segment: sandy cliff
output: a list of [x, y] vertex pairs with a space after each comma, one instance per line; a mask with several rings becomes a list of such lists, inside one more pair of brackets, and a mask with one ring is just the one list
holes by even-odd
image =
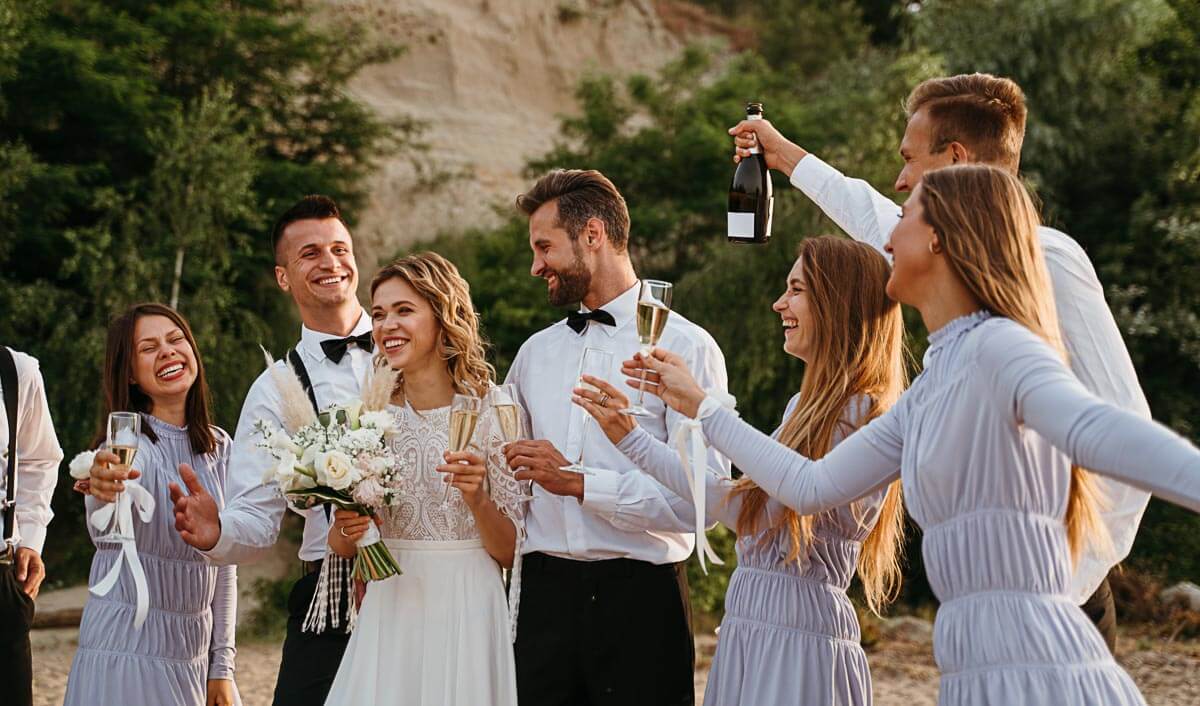
[[425, 122], [424, 141], [431, 149], [415, 166], [409, 154], [386, 161], [371, 182], [371, 200], [356, 232], [364, 270], [409, 242], [443, 231], [497, 223], [496, 206], [504, 207], [527, 184], [520, 171], [527, 159], [544, 151], [557, 131], [558, 115], [576, 112], [572, 87], [589, 70], [623, 74], [653, 70], [676, 55], [682, 41], [664, 23], [659, 3], [649, 0], [326, 0], [331, 13], [351, 13], [366, 20], [389, 39], [406, 46], [405, 54], [390, 63], [369, 68], [354, 82], [351, 90], [386, 117], [408, 115]]

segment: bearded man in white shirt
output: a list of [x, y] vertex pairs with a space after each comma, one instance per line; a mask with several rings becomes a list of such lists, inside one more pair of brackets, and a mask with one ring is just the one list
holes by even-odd
[[[895, 184], [896, 191], [909, 192], [918, 184], [925, 172], [958, 163], [983, 162], [1017, 173], [1027, 114], [1023, 92], [1011, 79], [977, 73], [930, 79], [915, 87], [906, 101], [908, 121], [899, 150], [904, 164]], [[1072, 370], [1089, 392], [1109, 402], [1150, 419], [1150, 410], [1092, 264], [1083, 249], [1069, 235], [1042, 225], [1038, 232], [1054, 292], [1060, 328]], [[847, 177], [783, 136], [769, 121], [743, 121], [729, 131], [735, 137], [735, 161], [747, 156], [757, 140], [769, 167], [782, 172], [850, 236], [882, 250], [900, 217], [900, 207], [862, 180]], [[1149, 494], [1098, 475], [1094, 481], [1105, 494], [1101, 519], [1111, 535], [1112, 547], [1091, 546], [1079, 557], [1070, 593], [1097, 626], [1112, 650], [1116, 639], [1115, 609], [1106, 573], [1130, 552]]]
[[[545, 279], [551, 306], [583, 305], [581, 310], [533, 335], [520, 349], [508, 374], [529, 416], [533, 439], [509, 444], [505, 454], [518, 479], [535, 482], [527, 512], [515, 653], [519, 702], [526, 706], [673, 706], [694, 703], [694, 655], [684, 562], [693, 548], [695, 521], [691, 500], [679, 497], [633, 466], [596, 428], [584, 435], [589, 416], [571, 401], [585, 349], [602, 349], [612, 354], [608, 380], [617, 380], [622, 362], [640, 349], [635, 318], [640, 284], [628, 254], [629, 216], [625, 201], [611, 181], [595, 170], [553, 170], [517, 199], [518, 208], [528, 216], [533, 276]], [[727, 381], [723, 356], [709, 333], [672, 311], [658, 345], [682, 356], [702, 386], [724, 391]], [[659, 440], [667, 440], [683, 417], [648, 395], [645, 403], [652, 415], [637, 420]], [[708, 465], [728, 475], [728, 461], [709, 451]], [[561, 469], [578, 460], [588, 469], [583, 474]]]
[[[307, 196], [287, 211], [276, 223], [272, 232], [276, 282], [296, 303], [303, 325], [299, 342], [287, 357], [307, 389], [312, 406], [322, 409], [358, 395], [371, 361], [371, 320], [356, 297], [358, 277], [351, 236], [334, 201], [322, 196]], [[216, 564], [246, 563], [260, 559], [275, 544], [287, 505], [276, 484], [261, 481], [271, 458], [257, 448], [256, 421], [267, 420], [283, 428], [281, 396], [268, 370], [252, 384], [244, 403], [234, 439], [226, 491], [229, 500], [222, 510], [185, 465], [180, 470], [187, 492], [171, 484], [177, 527], [183, 539]], [[289, 619], [274, 699], [275, 706], [318, 706], [324, 703], [348, 641], [348, 625], [344, 619], [349, 590], [343, 590], [339, 624], [314, 633], [301, 630], [326, 553], [330, 519], [322, 507], [304, 511], [304, 535], [299, 555], [303, 573], [288, 596]]]

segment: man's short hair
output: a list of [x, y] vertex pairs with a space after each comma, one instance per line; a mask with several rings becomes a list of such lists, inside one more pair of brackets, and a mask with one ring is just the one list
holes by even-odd
[[319, 195], [307, 195], [287, 210], [275, 223], [271, 232], [271, 242], [272, 250], [277, 262], [279, 262], [278, 245], [287, 227], [293, 223], [302, 220], [335, 218], [346, 226], [336, 202], [327, 196]]
[[597, 218], [604, 223], [609, 241], [618, 252], [627, 248], [630, 223], [626, 202], [612, 182], [597, 170], [553, 170], [539, 179], [531, 189], [516, 197], [516, 206], [527, 216], [532, 216], [541, 206], [556, 200], [558, 211], [558, 226], [566, 230], [571, 240], [576, 240], [590, 218]]
[[932, 124], [930, 151], [934, 154], [939, 153], [956, 141], [967, 147], [978, 160], [1004, 168], [1015, 174], [1018, 170], [1027, 114], [1023, 91], [1014, 81], [983, 73], [973, 73], [926, 80], [914, 88], [907, 99], [906, 111], [909, 118], [922, 109], [926, 110]]

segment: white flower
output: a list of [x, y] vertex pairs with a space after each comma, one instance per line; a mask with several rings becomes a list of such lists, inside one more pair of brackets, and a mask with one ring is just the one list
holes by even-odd
[[90, 478], [90, 469], [93, 463], [96, 451], [92, 451], [83, 451], [76, 455], [69, 464], [69, 473], [71, 477], [80, 480], [85, 480]]
[[289, 436], [281, 431], [272, 430], [267, 437], [267, 442], [270, 448], [277, 451], [284, 451], [288, 452], [294, 456], [301, 454], [302, 450], [298, 445], [293, 442]]
[[355, 399], [348, 403], [345, 407], [347, 413], [348, 425], [351, 429], [357, 429], [359, 424], [361, 411], [363, 404], [361, 400]]
[[295, 454], [285, 451], [279, 456], [277, 465], [270, 470], [272, 476], [279, 485], [286, 490], [293, 484], [294, 476], [299, 475], [295, 469], [297, 462]]
[[360, 421], [363, 428], [374, 429], [386, 434], [394, 429], [394, 419], [392, 415], [385, 411], [371, 411], [363, 413], [360, 417]]
[[392, 459], [387, 456], [378, 456], [370, 459], [367, 465], [370, 474], [375, 477], [381, 477], [387, 473], [390, 469], [392, 464]]
[[376, 482], [373, 478], [368, 477], [358, 482], [352, 492], [352, 496], [355, 501], [367, 507], [378, 507], [384, 504], [385, 492], [382, 486]]
[[382, 440], [382, 435], [379, 430], [368, 428], [360, 428], [349, 433], [342, 437], [338, 445], [344, 449], [350, 451], [361, 450], [366, 451], [379, 448]]
[[307, 446], [303, 451], [299, 461], [301, 467], [315, 471], [317, 467], [317, 456], [321, 453], [316, 446]]
[[352, 459], [347, 455], [339, 451], [332, 451], [318, 454], [315, 465], [318, 481], [335, 490], [343, 490], [347, 488], [358, 479], [359, 475], [353, 464]]

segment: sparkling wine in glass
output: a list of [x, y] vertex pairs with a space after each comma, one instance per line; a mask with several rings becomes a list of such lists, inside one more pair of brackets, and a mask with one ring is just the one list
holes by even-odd
[[[673, 285], [668, 282], [648, 279], [642, 281], [637, 304], [636, 320], [642, 357], [649, 357], [661, 337], [670, 313]], [[639, 389], [638, 397], [634, 406], [620, 411], [624, 414], [641, 417], [654, 416], [651, 412], [644, 407], [644, 389]], [[646, 369], [642, 368], [641, 383], [646, 381]]]
[[[481, 403], [480, 398], [468, 395], [455, 394], [452, 404], [449, 422], [449, 452], [463, 452], [468, 446], [474, 433], [478, 420]], [[447, 482], [443, 500], [443, 505], [449, 501], [451, 485]], [[452, 474], [449, 481], [453, 481], [454, 476]]]
[[140, 414], [132, 412], [111, 412], [108, 418], [107, 427], [108, 450], [118, 456], [119, 460], [118, 464], [125, 467], [130, 467], [135, 457], [138, 449], [140, 434]]
[[[586, 348], [581, 361], [579, 373], [575, 386], [595, 391], [599, 391], [596, 387], [583, 381], [584, 375], [602, 379], [608, 379], [612, 366], [612, 356], [610, 352], [594, 348]], [[579, 456], [576, 462], [560, 469], [585, 474], [589, 473], [584, 463], [584, 456], [588, 435], [589, 428], [592, 420], [590, 415], [584, 411]]]
[[[492, 387], [488, 395], [488, 402], [496, 418], [503, 444], [507, 444], [526, 437], [523, 411], [517, 401], [518, 398], [514, 384], [500, 384]], [[524, 494], [521, 499], [525, 501], [532, 500], [532, 492], [533, 480], [522, 483]]]

